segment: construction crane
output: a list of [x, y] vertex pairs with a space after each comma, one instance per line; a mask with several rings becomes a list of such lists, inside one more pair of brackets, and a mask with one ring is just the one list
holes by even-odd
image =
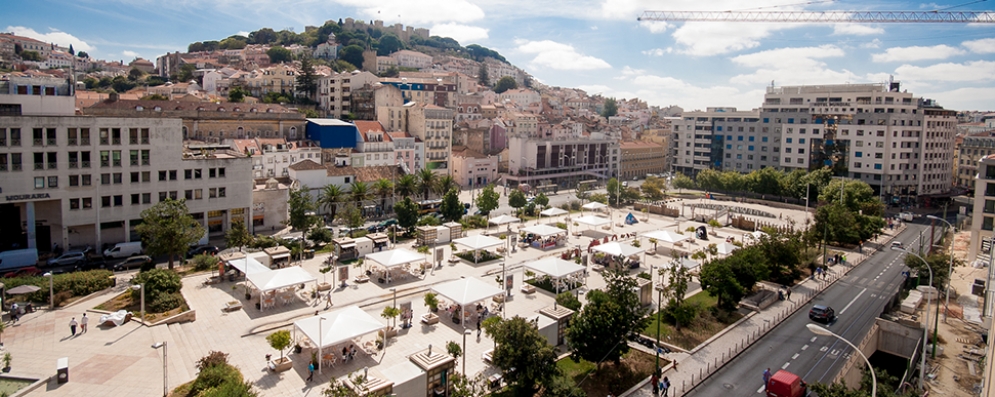
[[981, 23], [988, 24], [995, 23], [995, 11], [837, 11], [646, 11], [636, 20], [641, 21], [685, 21], [736, 22], [835, 23]]

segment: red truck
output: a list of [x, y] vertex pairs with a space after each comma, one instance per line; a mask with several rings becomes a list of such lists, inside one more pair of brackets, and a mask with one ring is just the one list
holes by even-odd
[[790, 372], [783, 370], [778, 370], [768, 381], [766, 397], [805, 397], [809, 395], [806, 383], [798, 376]]

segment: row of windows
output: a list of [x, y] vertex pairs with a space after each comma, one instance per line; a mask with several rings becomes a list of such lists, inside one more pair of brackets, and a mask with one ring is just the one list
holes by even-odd
[[[124, 206], [124, 195], [113, 195], [111, 196], [101, 196], [101, 208]], [[92, 198], [72, 198], [68, 200], [70, 210], [88, 209], [92, 209]], [[152, 204], [152, 193], [136, 193], [130, 195], [130, 205], [145, 205]], [[199, 200], [203, 199], [203, 189], [184, 190], [184, 198], [187, 200]], [[221, 198], [226, 197], [226, 188], [208, 188], [208, 198]], [[178, 197], [178, 191], [158, 192], [159, 202], [164, 201], [168, 198], [176, 200]]]
[[[57, 146], [59, 142], [57, 137], [58, 133], [56, 128], [32, 128], [32, 146]], [[90, 145], [90, 128], [66, 128], [67, 146]], [[99, 133], [99, 145], [122, 145], [122, 128], [100, 128]], [[0, 146], [21, 146], [22, 136], [20, 128], [0, 128]], [[127, 128], [128, 138], [128, 143], [133, 145], [150, 143], [150, 130], [146, 128]]]

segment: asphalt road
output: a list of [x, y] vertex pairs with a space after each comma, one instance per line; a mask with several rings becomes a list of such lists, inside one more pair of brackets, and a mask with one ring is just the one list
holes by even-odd
[[[781, 368], [801, 376], [809, 384], [816, 382], [827, 383], [833, 379], [853, 352], [846, 344], [831, 336], [817, 336], [806, 329], [806, 324], [811, 322], [808, 317], [808, 308], [802, 308], [761, 339], [687, 395], [692, 396], [763, 396], [762, 371], [769, 367], [772, 373]], [[826, 305], [835, 309], [838, 318], [826, 328], [855, 344], [860, 342], [870, 329], [876, 317], [881, 314], [891, 294], [903, 280], [902, 272], [906, 270], [902, 252], [886, 249], [873, 255], [843, 278], [814, 298], [810, 303]], [[928, 227], [910, 223], [908, 228], [896, 238], [911, 250], [918, 246], [919, 230], [927, 229], [924, 239], [928, 239]]]

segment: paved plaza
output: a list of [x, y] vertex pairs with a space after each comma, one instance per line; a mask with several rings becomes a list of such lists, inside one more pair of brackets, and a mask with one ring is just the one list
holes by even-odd
[[[163, 387], [163, 350], [150, 347], [157, 342], [167, 342], [168, 385], [170, 389], [194, 379], [196, 374], [195, 361], [213, 350], [230, 354], [229, 359], [264, 396], [318, 395], [330, 378], [339, 378], [368, 367], [371, 372], [389, 376], [393, 367], [407, 361], [409, 355], [432, 346], [443, 352], [447, 341], [462, 343], [462, 326], [445, 319], [428, 327], [416, 321], [429, 310], [423, 305], [423, 295], [435, 284], [464, 277], [475, 277], [491, 282], [502, 270], [501, 260], [478, 265], [445, 262], [422, 278], [399, 280], [390, 284], [349, 282], [347, 287], [334, 289], [332, 310], [355, 305], [384, 322], [379, 313], [395, 299], [389, 288], [397, 288], [397, 303], [412, 301], [414, 326], [391, 338], [385, 349], [371, 356], [360, 353], [355, 360], [324, 369], [312, 382], [306, 382], [308, 354], [290, 355], [294, 360], [294, 369], [280, 374], [265, 370], [267, 353], [279, 357], [264, 338], [277, 329], [293, 329], [292, 322], [325, 311], [324, 299], [303, 301], [262, 311], [255, 309], [254, 302], [245, 302], [242, 282], [203, 285], [209, 274], [185, 277], [182, 291], [192, 309], [198, 313], [195, 322], [147, 327], [133, 321], [118, 327], [107, 328], [96, 325], [100, 313], [90, 312], [90, 331], [71, 338], [68, 325], [72, 317], [79, 320], [82, 314], [125, 290], [129, 274], [118, 274], [119, 286], [53, 311], [42, 310], [26, 315], [2, 334], [5, 347], [13, 356], [12, 375], [46, 378], [55, 374], [57, 358], [69, 357], [70, 382], [58, 386], [53, 380], [31, 393], [74, 396], [89, 395], [116, 396], [158, 395]], [[536, 318], [540, 309], [553, 305], [553, 295], [541, 290], [531, 295], [518, 292], [524, 277], [522, 264], [545, 257], [554, 256], [575, 245], [586, 248], [591, 238], [570, 236], [567, 246], [544, 251], [534, 248], [520, 249], [510, 255], [506, 265], [508, 273], [514, 275], [514, 294], [505, 305], [506, 315]], [[614, 230], [601, 231], [619, 235], [657, 230], [682, 230], [702, 223], [653, 215], [635, 225], [619, 226], [628, 211], [614, 211]], [[482, 361], [482, 354], [494, 346], [484, 333], [478, 338], [475, 332], [467, 338], [466, 371], [471, 374], [497, 372]], [[805, 213], [800, 210], [777, 210], [780, 219], [764, 218], [767, 223], [804, 225]], [[644, 255], [641, 269], [635, 273], [667, 264], [671, 258], [661, 255]], [[326, 279], [318, 270], [327, 255], [302, 262], [302, 267], [321, 281]], [[740, 240], [746, 231], [728, 228], [719, 228], [709, 242], [719, 242], [730, 236]], [[587, 286], [580, 289], [583, 301], [583, 290], [604, 287], [604, 281], [598, 272], [588, 271]], [[224, 313], [225, 301], [242, 301], [245, 309]], [[759, 205], [718, 202], [722, 204], [775, 211]], [[653, 247], [645, 238], [640, 238], [643, 248]], [[571, 232], [589, 227], [570, 225]], [[352, 268], [349, 275], [356, 276], [362, 269]], [[440, 244], [449, 259], [449, 245]], [[759, 319], [751, 318], [742, 324], [759, 323]], [[333, 275], [329, 272], [326, 280], [331, 284]], [[471, 230], [468, 234], [477, 234], [483, 230]], [[694, 284], [691, 295], [700, 289]], [[558, 217], [544, 222], [554, 222], [564, 217]], [[397, 246], [411, 248], [410, 243]], [[702, 241], [691, 250], [702, 247]], [[466, 324], [472, 330], [477, 324]], [[463, 366], [462, 357], [456, 368]], [[693, 368], [691, 359], [686, 368]], [[802, 300], [803, 293], [794, 296]]]

